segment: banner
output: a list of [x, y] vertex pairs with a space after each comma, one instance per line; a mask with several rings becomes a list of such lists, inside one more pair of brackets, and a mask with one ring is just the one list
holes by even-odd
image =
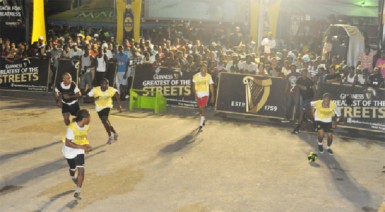
[[44, 43], [46, 43], [46, 37], [45, 20], [44, 1], [45, 0], [34, 0], [33, 3], [33, 21], [32, 36], [31, 43], [36, 42], [38, 41], [39, 37], [43, 37]]
[[366, 88], [358, 86], [354, 87], [350, 85], [324, 84], [320, 84], [318, 91], [318, 96], [322, 96], [326, 92], [331, 94], [332, 98], [340, 109], [342, 114], [341, 121], [341, 125], [350, 128], [369, 129], [383, 131], [385, 130], [385, 89], [378, 89]]
[[229, 73], [221, 73], [219, 77], [219, 81], [217, 95], [217, 99], [215, 107], [216, 111], [250, 115], [255, 115], [260, 116], [282, 118], [285, 116], [285, 101], [284, 99], [285, 83], [284, 79], [279, 78], [275, 78], [253, 75]]
[[141, 89], [151, 91], [157, 91], [161, 93], [167, 100], [168, 104], [173, 105], [182, 106], [186, 106], [195, 107], [196, 105], [195, 98], [191, 90], [193, 73], [183, 72], [179, 70], [164, 68], [154, 68], [152, 64], [143, 64], [135, 66], [136, 68], [132, 86], [132, 88], [137, 89]]
[[[66, 72], [70, 73], [72, 77], [72, 80], [76, 83], [80, 83], [80, 78], [79, 74], [80, 70], [80, 61], [78, 60], [63, 59], [59, 59], [58, 70], [56, 73], [55, 80], [55, 85], [60, 82], [62, 81], [62, 75]], [[109, 86], [114, 86], [115, 81], [116, 77], [117, 63], [115, 62], [107, 62], [106, 67], [106, 72], [105, 76], [109, 81]], [[100, 86], [98, 85], [93, 85], [96, 86]], [[93, 70], [94, 72], [94, 69], [90, 69]]]
[[78, 83], [79, 82], [78, 75], [80, 68], [80, 61], [78, 60], [63, 59], [59, 59], [58, 63], [58, 67], [57, 71], [55, 75], [55, 79], [54, 83], [55, 87], [59, 82], [62, 82], [62, 77], [65, 72], [68, 72], [72, 77], [72, 81], [76, 83]]
[[0, 88], [3, 89], [26, 90], [35, 91], [48, 91], [48, 81], [49, 63], [49, 59], [28, 59], [10, 62], [6, 61], [1, 58], [0, 61]]
[[12, 0], [14, 1], [6, 0], [0, 0], [0, 35], [3, 39], [7, 38], [16, 43], [22, 42], [26, 42], [26, 17], [28, 17], [26, 13], [26, 6], [24, 1], [18, 0]]
[[[123, 37], [132, 37], [135, 41], [139, 41], [140, 37], [141, 18], [142, 10], [142, 0], [118, 0], [117, 5], [117, 41], [119, 42], [123, 41]], [[125, 23], [120, 23], [123, 21]], [[124, 28], [124, 33], [123, 31]]]

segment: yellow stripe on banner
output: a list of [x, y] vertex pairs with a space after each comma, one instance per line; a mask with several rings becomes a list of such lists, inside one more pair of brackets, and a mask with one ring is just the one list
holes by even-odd
[[277, 28], [280, 11], [281, 0], [274, 0], [272, 4], [270, 5], [269, 6], [267, 10], [269, 15], [270, 21], [270, 27], [271, 31], [275, 37], [277, 34]]
[[131, 2], [134, 18], [134, 37], [135, 41], [139, 41], [140, 36], [140, 32], [141, 16], [142, 4], [142, 0], [132, 0], [132, 4]]
[[259, 8], [259, 1], [257, 0], [250, 0], [250, 34], [253, 40], [256, 41], [258, 40], [258, 26]]
[[31, 43], [38, 41], [39, 37], [42, 36], [44, 40], [44, 42], [46, 42], [46, 38], [45, 19], [44, 4], [44, 0], [34, 0], [33, 3], [33, 23], [32, 34]]
[[117, 29], [116, 40], [118, 44], [122, 44], [123, 43], [124, 27], [124, 14], [126, 6], [125, 1], [126, 0], [117, 0], [116, 3], [117, 12], [116, 10], [117, 22]]

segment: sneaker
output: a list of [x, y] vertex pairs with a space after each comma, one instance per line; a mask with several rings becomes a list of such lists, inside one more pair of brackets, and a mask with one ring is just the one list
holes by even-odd
[[203, 131], [203, 126], [199, 126], [199, 131], [198, 129], [199, 132]]
[[291, 132], [294, 134], [298, 134], [299, 132], [299, 130], [295, 129]]
[[318, 149], [321, 154], [324, 152], [323, 145], [318, 145]]
[[328, 148], [326, 151], [330, 154], [328, 155], [333, 155], [333, 152], [331, 148]]
[[112, 144], [113, 138], [114, 137], [109, 137], [107, 143], [108, 144]]
[[283, 119], [282, 121], [281, 119], [281, 123], [287, 123], [291, 122], [287, 119]]
[[80, 192], [76, 191], [75, 190], [74, 196], [75, 198], [80, 199], [81, 199], [80, 194]]
[[131, 96], [127, 95], [126, 94], [125, 99], [129, 99], [130, 97]]
[[113, 137], [116, 142], [118, 139], [118, 133], [114, 133], [114, 137]]
[[72, 182], [73, 181], [75, 185], [77, 185], [78, 179], [76, 178], [72, 178]]

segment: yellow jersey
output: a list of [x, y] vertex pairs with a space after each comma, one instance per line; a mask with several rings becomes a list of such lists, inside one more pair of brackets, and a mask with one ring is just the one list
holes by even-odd
[[112, 99], [117, 91], [116, 89], [112, 87], [108, 87], [107, 90], [103, 91], [102, 91], [100, 86], [96, 87], [87, 95], [92, 96], [94, 96], [95, 100], [96, 110], [99, 111], [106, 108], [111, 108], [113, 107], [113, 103]]
[[341, 115], [335, 103], [336, 102], [330, 101], [329, 107], [323, 107], [322, 104], [323, 101], [322, 100], [319, 100], [311, 102], [311, 106], [315, 108], [315, 112], [314, 116], [316, 121], [331, 122], [333, 117], [336, 115], [339, 117]]
[[[89, 129], [89, 125], [85, 125], [83, 128], [79, 129], [79, 126], [75, 123], [77, 122], [71, 122], [68, 128], [72, 130], [74, 137], [72, 141], [72, 143], [79, 145], [82, 145], [89, 144], [89, 142], [87, 139], [87, 133]], [[63, 142], [65, 142], [65, 138], [64, 136]]]
[[195, 91], [198, 97], [200, 98], [204, 96], [209, 96], [209, 89], [210, 84], [214, 84], [214, 83], [210, 74], [206, 73], [205, 77], [204, 75], [203, 77], [200, 72], [193, 76], [193, 82], [195, 87]]

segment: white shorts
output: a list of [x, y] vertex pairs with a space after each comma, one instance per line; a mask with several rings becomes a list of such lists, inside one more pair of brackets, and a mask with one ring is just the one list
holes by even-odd
[[67, 147], [64, 143], [62, 150], [62, 152], [65, 158], [67, 159], [71, 159], [75, 158], [78, 154], [85, 154], [85, 153], [84, 149], [77, 149], [69, 147]]
[[120, 86], [121, 85], [126, 86], [127, 84], [127, 76], [125, 80], [123, 77], [125, 73], [123, 72], [117, 72], [116, 75], [116, 85], [118, 90]]

